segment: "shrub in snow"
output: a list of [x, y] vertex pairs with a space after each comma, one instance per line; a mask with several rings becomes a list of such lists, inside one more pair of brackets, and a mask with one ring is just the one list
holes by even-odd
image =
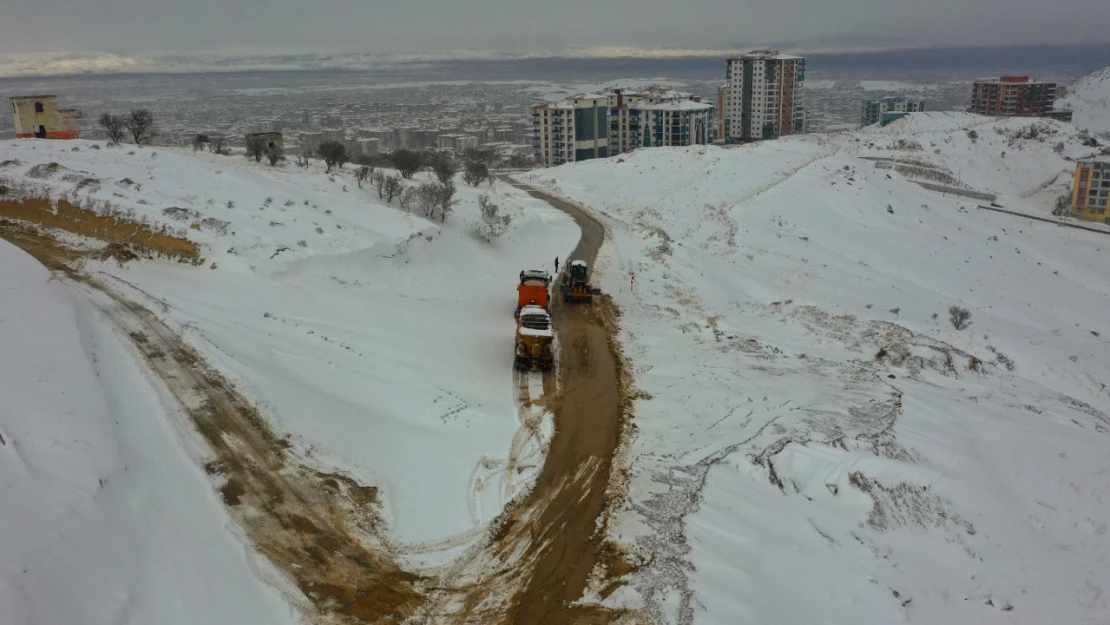
[[477, 227], [478, 234], [489, 243], [506, 232], [511, 221], [511, 216], [507, 214], [501, 214], [499, 205], [492, 202], [488, 194], [484, 194], [479, 197], [478, 201], [481, 214], [481, 220]]
[[971, 313], [968, 309], [956, 306], [953, 306], [949, 308], [950, 321], [955, 329], [961, 331], [967, 328], [971, 325]]

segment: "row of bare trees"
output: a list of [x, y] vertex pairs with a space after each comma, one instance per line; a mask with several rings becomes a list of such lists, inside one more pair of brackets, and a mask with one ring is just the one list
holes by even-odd
[[119, 144], [129, 133], [134, 144], [141, 146], [149, 143], [156, 135], [155, 123], [153, 113], [147, 109], [136, 109], [125, 115], [118, 115], [107, 113], [102, 114], [98, 120], [98, 125], [108, 136], [111, 144]]

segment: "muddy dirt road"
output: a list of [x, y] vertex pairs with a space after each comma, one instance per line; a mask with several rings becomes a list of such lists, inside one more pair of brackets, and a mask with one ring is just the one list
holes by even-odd
[[[603, 533], [594, 530], [606, 503], [606, 494], [622, 427], [617, 358], [611, 351], [609, 337], [596, 308], [563, 303], [560, 297], [553, 297], [553, 319], [562, 345], [561, 379], [564, 398], [555, 416], [555, 430], [542, 471], [533, 490], [508, 523], [529, 523], [535, 558], [529, 580], [513, 611], [511, 623], [521, 625], [591, 623], [606, 623], [613, 616], [595, 608], [572, 608], [568, 605], [582, 597], [587, 579], [603, 552]], [[604, 236], [604, 227], [574, 206], [517, 183], [531, 195], [570, 215], [581, 228], [582, 236], [570, 259], [586, 261], [592, 270]]]

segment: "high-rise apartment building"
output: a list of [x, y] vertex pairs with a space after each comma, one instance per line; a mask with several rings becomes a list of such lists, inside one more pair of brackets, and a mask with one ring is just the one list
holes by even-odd
[[540, 105], [533, 108], [533, 145], [536, 164], [542, 166], [550, 166], [608, 156], [609, 97], [597, 94], [582, 94], [559, 102]]
[[744, 55], [727, 60], [727, 92], [725, 96], [725, 140], [731, 142], [771, 139], [803, 132], [805, 123], [803, 89], [806, 59], [772, 50], [755, 50]]
[[609, 154], [613, 155], [645, 147], [707, 145], [712, 142], [714, 115], [714, 106], [701, 101], [701, 97], [670, 90], [655, 88], [644, 91], [625, 93], [619, 89], [609, 96]]
[[1034, 81], [1028, 76], [1002, 76], [998, 79], [974, 81], [972, 101], [969, 112], [990, 116], [1042, 117], [1053, 110], [1057, 90], [1055, 83]]
[[886, 97], [874, 100], [865, 100], [862, 105], [861, 116], [861, 125], [866, 126], [878, 123], [884, 126], [908, 113], [925, 111], [925, 101], [909, 99], [904, 97]]

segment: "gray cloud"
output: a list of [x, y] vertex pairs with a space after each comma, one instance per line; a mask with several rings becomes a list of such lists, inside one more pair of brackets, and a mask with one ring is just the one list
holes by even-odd
[[1053, 2], [1002, 0], [901, 0], [777, 0], [768, 3], [749, 0], [565, 0], [540, 3], [511, 0], [93, 0], [4, 0], [0, 8], [0, 54], [70, 51], [105, 51], [123, 55], [157, 51], [190, 52], [263, 52], [344, 50], [368, 52], [463, 49], [478, 50], [562, 49], [578, 46], [609, 46], [713, 48], [741, 48], [785, 42], [832, 47], [859, 45], [893, 46], [1103, 42], [1109, 39], [1110, 3], [1105, 0], [1060, 0]]

